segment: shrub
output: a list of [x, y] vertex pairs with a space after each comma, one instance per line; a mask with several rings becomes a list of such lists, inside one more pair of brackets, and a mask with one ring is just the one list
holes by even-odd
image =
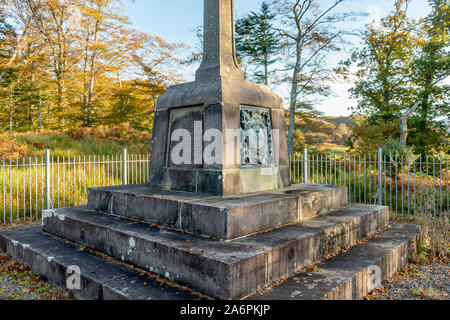
[[441, 213], [436, 213], [436, 205], [435, 196], [433, 193], [429, 199], [416, 209], [416, 223], [419, 227], [421, 234], [421, 247], [427, 248], [434, 259], [449, 259], [450, 241], [450, 211], [445, 211]]
[[[399, 162], [397, 161], [405, 162], [402, 167], [405, 172], [409, 172], [413, 164], [419, 157], [414, 153], [414, 147], [408, 147], [398, 140], [390, 140], [382, 147], [383, 153], [389, 162]], [[394, 164], [394, 166], [397, 166], [400, 172], [400, 164]]]
[[0, 135], [0, 159], [5, 158], [10, 158], [22, 157], [28, 154], [29, 152], [28, 148], [25, 147], [18, 144], [7, 136], [6, 135], [2, 135], [1, 137]]

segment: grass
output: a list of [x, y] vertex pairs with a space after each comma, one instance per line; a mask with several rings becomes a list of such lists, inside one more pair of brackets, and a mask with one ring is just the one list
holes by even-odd
[[[442, 171], [434, 171], [435, 175], [424, 172], [401, 172], [387, 165], [383, 167], [382, 184], [382, 199], [383, 205], [389, 206], [393, 214], [413, 216], [423, 203], [428, 203], [432, 212], [436, 213], [450, 210], [449, 205], [448, 182], [449, 184], [447, 169], [439, 167]], [[378, 204], [378, 180], [378, 165], [375, 158], [365, 158], [366, 163], [360, 161], [364, 158], [354, 157], [344, 159], [330, 155], [311, 155], [309, 166], [309, 182], [315, 184], [321, 184], [344, 185], [348, 187], [350, 201], [355, 203]], [[299, 160], [291, 161], [291, 175], [294, 183], [304, 183], [304, 165], [301, 158], [294, 158]]]
[[120, 154], [122, 149], [126, 146], [115, 141], [101, 141], [90, 137], [79, 140], [75, 140], [66, 134], [48, 134], [46, 135], [18, 135], [12, 136], [12, 139], [18, 143], [18, 144], [26, 146], [32, 156], [33, 155], [42, 156], [45, 149], [50, 149], [53, 156], [67, 157], [90, 154], [101, 155], [107, 155]]
[[336, 144], [332, 143], [322, 143], [322, 144], [315, 146], [313, 146], [309, 147], [311, 153], [319, 153], [338, 154], [343, 154], [347, 153], [352, 150], [349, 149], [349, 147]]
[[[83, 157], [67, 158], [53, 157], [50, 169], [50, 205], [55, 208], [84, 205], [86, 204], [87, 194], [88, 189], [93, 187], [118, 185], [122, 184], [122, 163], [119, 157], [107, 156], [103, 157]], [[8, 224], [20, 220], [39, 219], [45, 204], [45, 168], [42, 164], [42, 159], [26, 158], [25, 164], [20, 160], [9, 165], [9, 160], [4, 166], [0, 162], [0, 224]], [[142, 156], [128, 155], [128, 183], [133, 184], [144, 183], [148, 181], [148, 168], [149, 160], [148, 156]]]
[[83, 128], [76, 131], [64, 132], [27, 133], [0, 134], [0, 158], [4, 158], [39, 157], [43, 156], [45, 149], [50, 149], [53, 156], [60, 157], [70, 157], [82, 155], [119, 155], [124, 148], [128, 149], [129, 154], [149, 154], [151, 145], [151, 135], [148, 133], [137, 132], [125, 126], [108, 129], [102, 127], [93, 129]]
[[113, 128], [83, 128], [76, 130], [64, 132], [26, 133], [0, 134], [0, 225], [29, 219], [38, 219], [44, 206], [44, 194], [45, 170], [43, 157], [46, 149], [50, 149], [53, 164], [50, 169], [51, 195], [51, 204], [55, 207], [85, 205], [87, 188], [109, 185], [117, 185], [122, 183], [121, 162], [122, 149], [127, 148], [129, 156], [128, 183], [144, 183], [148, 177], [148, 156], [150, 152], [151, 134], [136, 131], [125, 124]]

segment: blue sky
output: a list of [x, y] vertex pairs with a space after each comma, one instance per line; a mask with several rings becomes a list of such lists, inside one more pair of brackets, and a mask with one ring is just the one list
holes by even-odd
[[[197, 41], [193, 30], [203, 22], [203, 0], [136, 0], [135, 4], [129, 1], [125, 5], [125, 14], [130, 17], [135, 29], [159, 36], [167, 41], [182, 42], [193, 47]], [[349, 97], [348, 90], [351, 84], [345, 83], [334, 83], [334, 96], [326, 98], [317, 108], [329, 116], [350, 115], [349, 107], [357, 103]], [[360, 11], [369, 13], [372, 18], [376, 19], [384, 16], [392, 11], [394, 0], [353, 0], [340, 8], [344, 11]], [[236, 17], [241, 17], [252, 11], [257, 11], [263, 0], [235, 0]], [[409, 10], [409, 17], [416, 18], [425, 16], [431, 11], [427, 0], [412, 0]], [[329, 64], [334, 66], [341, 60], [347, 58], [346, 53], [330, 56]], [[195, 67], [184, 70], [185, 81], [193, 80]], [[370, 18], [362, 17], [352, 28], [363, 28]], [[287, 86], [275, 89], [281, 96], [286, 97], [288, 92]], [[330, 0], [319, 0], [319, 3], [329, 4]]]

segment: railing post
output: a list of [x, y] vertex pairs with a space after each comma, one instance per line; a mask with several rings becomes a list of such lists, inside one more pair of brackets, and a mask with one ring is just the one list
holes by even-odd
[[382, 199], [383, 191], [382, 193], [383, 183], [382, 178], [383, 160], [383, 152], [382, 148], [379, 148], [378, 151], [378, 192], [379, 202], [378, 200], [380, 207], [382, 204]]
[[51, 209], [51, 201], [50, 197], [51, 191], [51, 177], [50, 179], [51, 171], [51, 163], [50, 150], [46, 148], [45, 153], [45, 189], [44, 187], [45, 193], [45, 209], [47, 210]]
[[293, 179], [292, 178], [292, 154], [288, 154], [289, 160], [289, 178], [292, 184]]
[[308, 165], [309, 167], [308, 160], [308, 150], [306, 147], [304, 150], [304, 183], [307, 184], [309, 183], [309, 179], [308, 174], [309, 176], [309, 170]]
[[128, 171], [127, 154], [127, 149], [123, 149], [122, 152], [122, 183], [123, 185], [127, 185], [128, 183]]

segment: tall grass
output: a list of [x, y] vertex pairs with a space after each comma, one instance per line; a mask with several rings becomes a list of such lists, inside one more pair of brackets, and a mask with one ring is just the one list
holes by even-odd
[[[87, 190], [93, 187], [122, 185], [122, 161], [120, 156], [102, 155], [104, 156], [92, 156], [52, 157], [50, 169], [50, 208], [56, 208], [85, 205], [87, 201]], [[4, 224], [18, 221], [40, 219], [42, 211], [45, 207], [45, 167], [43, 157], [30, 157], [19, 159], [0, 159], [0, 223]], [[149, 155], [130, 155], [128, 159], [128, 184], [144, 183], [148, 182], [148, 173]]]
[[62, 157], [70, 157], [88, 154], [97, 155], [111, 155], [120, 154], [121, 150], [127, 148], [131, 154], [146, 154], [150, 153], [151, 141], [151, 134], [137, 131], [124, 124], [117, 127], [111, 128], [100, 127], [96, 128], [83, 128], [76, 130], [66, 132], [24, 133], [0, 134], [0, 158], [36, 156], [40, 157], [44, 155], [44, 150], [48, 149], [52, 150], [52, 155]]
[[32, 155], [42, 156], [45, 149], [50, 149], [53, 156], [66, 157], [70, 157], [88, 154], [95, 155], [113, 155], [120, 154], [122, 149], [127, 148], [131, 154], [139, 154], [148, 153], [150, 148], [150, 141], [142, 141], [128, 144], [127, 141], [101, 140], [91, 137], [85, 137], [79, 140], [75, 140], [67, 134], [53, 133], [49, 134], [19, 135], [12, 136], [12, 139], [16, 141], [17, 143], [26, 147]]
[[[400, 165], [402, 161], [395, 162], [383, 161], [381, 178], [382, 188], [382, 204], [390, 207], [392, 213], [398, 215], [408, 215], [413, 216], [423, 203], [435, 203], [432, 207], [435, 212], [441, 212], [450, 210], [448, 164], [437, 162], [425, 165], [418, 163], [414, 165]], [[309, 183], [339, 185], [344, 185], [348, 187], [349, 195], [349, 201], [356, 203], [379, 204], [379, 190], [378, 160], [376, 156], [347, 155], [343, 156], [318, 154], [310, 156], [308, 171]], [[299, 155], [292, 158], [291, 165], [291, 175], [294, 183], [304, 183], [304, 164], [303, 157]]]

